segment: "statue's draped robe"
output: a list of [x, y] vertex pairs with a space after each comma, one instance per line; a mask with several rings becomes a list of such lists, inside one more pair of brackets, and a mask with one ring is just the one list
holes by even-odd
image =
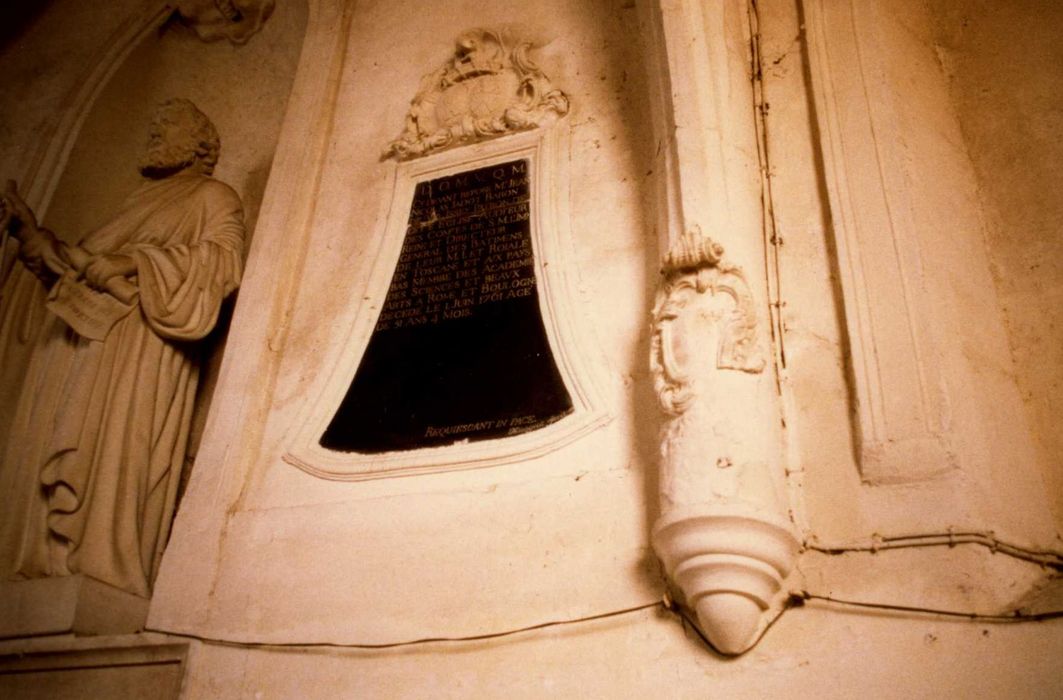
[[[0, 378], [17, 391], [17, 401], [4, 417], [11, 422], [8, 434], [0, 437], [0, 575], [7, 579], [81, 573], [143, 597], [148, 595], [171, 521], [186, 448], [199, 368], [192, 342], [205, 336], [215, 325], [222, 300], [237, 286], [242, 270], [244, 227], [240, 199], [228, 186], [201, 175], [185, 174], [146, 183], [129, 197], [112, 221], [84, 238], [79, 245], [91, 254], [124, 253], [136, 259], [137, 306], [113, 327], [103, 341], [85, 340], [44, 309], [41, 285], [19, 262], [11, 267], [0, 293], [0, 361], [17, 360], [28, 344], [32, 351], [18, 378], [0, 369]], [[12, 398], [4, 387], [3, 400]]]

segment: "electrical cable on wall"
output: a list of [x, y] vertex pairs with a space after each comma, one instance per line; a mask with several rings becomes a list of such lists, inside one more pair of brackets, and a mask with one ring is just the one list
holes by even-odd
[[[151, 629], [146, 631], [193, 639], [198, 642], [251, 649], [349, 649], [379, 650], [425, 646], [435, 644], [455, 644], [487, 641], [525, 633], [634, 614], [658, 608], [672, 612], [716, 653], [726, 655], [715, 649], [685, 610], [664, 593], [660, 599], [626, 608], [574, 618], [546, 621], [520, 628], [462, 636], [423, 637], [402, 642], [371, 644], [324, 642], [265, 643], [236, 641], [232, 639]], [[854, 552], [874, 554], [882, 550], [940, 546], [979, 545], [1012, 558], [1063, 571], [1063, 552], [1019, 546], [996, 539], [992, 532], [948, 530], [944, 532], [933, 532], [884, 536], [875, 534], [865, 543], [827, 546], [818, 543], [813, 534], [805, 543], [804, 549], [834, 555]], [[852, 600], [803, 590], [792, 592], [775, 615], [760, 631], [755, 646], [783, 615], [812, 601], [817, 601], [840, 607], [913, 615], [927, 615], [959, 618], [975, 622], [995, 622], [1000, 625], [1015, 622], [1033, 622], [1063, 618], [1063, 609], [1030, 614], [1017, 610], [1007, 613], [987, 613], [923, 607], [886, 602]]]
[[867, 543], [832, 545], [821, 544], [813, 535], [804, 544], [803, 549], [832, 555], [854, 552], [864, 552], [875, 553], [881, 550], [937, 546], [953, 547], [962, 544], [980, 545], [998, 553], [1058, 570], [1063, 571], [1063, 553], [1057, 551], [1029, 548], [1007, 542], [996, 538], [993, 532], [969, 531], [957, 531], [950, 529], [943, 532], [882, 536], [874, 533]]
[[[466, 636], [446, 637], [430, 637], [390, 643], [295, 642], [287, 643], [249, 642], [195, 634], [169, 632], [164, 630], [150, 628], [145, 631], [194, 640], [205, 643], [251, 649], [291, 650], [319, 648], [326, 649], [379, 650], [415, 647], [436, 644], [454, 644], [499, 639], [529, 632], [624, 616], [656, 608], [672, 612], [718, 655], [727, 656], [716, 649], [700, 630], [694, 620], [679, 606], [665, 596], [660, 600], [625, 608], [572, 619], [551, 621], [503, 631]], [[1063, 609], [1031, 614], [1016, 611], [1010, 614], [995, 614], [849, 600], [802, 590], [791, 593], [775, 616], [765, 625], [752, 646], [756, 646], [769, 630], [787, 611], [804, 606], [807, 601], [815, 600], [835, 605], [893, 612], [962, 618], [971, 622], [990, 623], [1026, 623], [1063, 618]]]
[[1056, 610], [1037, 613], [1026, 613], [1016, 610], [1009, 614], [995, 614], [931, 608], [884, 603], [849, 600], [805, 591], [793, 592], [788, 601], [788, 607], [799, 607], [809, 600], [818, 600], [838, 605], [870, 609], [961, 618], [976, 622], [1003, 623], [1026, 622], [1035, 622], [1059, 618], [1063, 617], [1063, 610]]
[[[673, 613], [711, 649], [721, 656], [727, 656], [714, 647], [687, 612], [666, 593], [660, 599], [633, 606], [575, 618], [550, 621], [512, 629], [466, 636], [428, 637], [389, 643], [295, 642], [285, 643], [251, 642], [149, 628], [145, 631], [194, 640], [205, 643], [252, 649], [290, 650], [320, 648], [325, 649], [382, 650], [425, 646], [433, 644], [455, 644], [500, 639], [530, 632], [625, 616], [657, 608]], [[867, 543], [826, 546], [819, 543], [815, 536], [810, 536], [803, 546], [805, 550], [834, 555], [853, 553], [875, 554], [879, 551], [937, 546], [979, 545], [1008, 556], [1063, 572], [1063, 552], [1028, 548], [998, 540], [991, 532], [949, 530], [943, 532], [907, 534], [894, 536], [873, 535]], [[812, 600], [834, 606], [872, 610], [884, 612], [947, 617], [982, 623], [1029, 623], [1063, 618], [1063, 609], [1029, 614], [1018, 609], [1007, 613], [989, 613], [905, 605], [885, 602], [851, 600], [805, 590], [792, 591], [775, 615], [765, 624], [752, 646], [756, 646], [769, 630], [788, 610], [803, 607]]]
[[203, 642], [253, 649], [276, 649], [337, 648], [346, 649], [379, 650], [435, 644], [447, 644], [491, 640], [549, 628], [596, 621], [631, 614], [658, 607], [667, 608], [666, 604], [659, 600], [634, 606], [576, 618], [543, 622], [523, 627], [494, 632], [465, 636], [450, 636], [428, 637], [389, 643], [298, 642], [275, 643], [263, 642], [247, 642], [194, 634], [171, 632], [165, 630], [148, 628], [144, 631], [191, 639]]

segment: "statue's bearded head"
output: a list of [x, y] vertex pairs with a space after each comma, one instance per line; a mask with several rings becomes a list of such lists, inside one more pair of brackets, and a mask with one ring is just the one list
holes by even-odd
[[208, 175], [212, 173], [220, 152], [220, 140], [216, 129], [209, 119], [190, 100], [178, 98], [169, 100], [161, 104], [152, 119], [147, 146], [139, 164], [140, 172], [147, 177], [157, 179], [167, 177], [198, 163], [203, 173]]

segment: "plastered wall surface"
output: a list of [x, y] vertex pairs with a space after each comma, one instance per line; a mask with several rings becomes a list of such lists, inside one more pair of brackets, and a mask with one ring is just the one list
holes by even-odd
[[[52, 134], [66, 106], [65, 100], [84, 75], [84, 68], [100, 56], [109, 41], [120, 29], [121, 23], [144, 6], [142, 0], [126, 0], [109, 4], [107, 12], [101, 12], [82, 3], [60, 0], [51, 3], [47, 11], [36, 13], [22, 32], [15, 32], [11, 41], [3, 47], [1, 60], [11, 70], [4, 80], [2, 99], [5, 114], [18, 114], [17, 118], [5, 119], [0, 129], [0, 152], [3, 156], [6, 177], [24, 179], [34, 171], [37, 152]], [[65, 37], [62, 41], [54, 41], [57, 36]]]
[[[1057, 545], [1056, 529], [1046, 510], [1046, 494], [1032, 446], [1036, 427], [1011, 418], [1023, 414], [1002, 313], [988, 270], [993, 248], [984, 242], [985, 220], [970, 159], [966, 151], [958, 117], [966, 112], [948, 99], [947, 81], [935, 57], [930, 6], [901, 2], [879, 16], [884, 35], [897, 37], [891, 44], [897, 56], [887, 77], [895, 92], [892, 101], [897, 112], [916, 224], [927, 276], [930, 307], [943, 364], [959, 463], [971, 494], [968, 521], [992, 522], [994, 528], [1049, 546]], [[1022, 502], [1028, 506], [1017, 510], [1012, 504]]]
[[788, 612], [756, 649], [741, 659], [727, 662], [706, 654], [699, 641], [679, 630], [674, 622], [651, 611], [617, 621], [605, 621], [581, 626], [578, 631], [543, 632], [502, 642], [379, 652], [324, 650], [313, 652], [251, 651], [219, 647], [197, 647], [191, 653], [183, 697], [283, 698], [352, 696], [385, 697], [641, 698], [698, 699], [709, 697], [758, 698], [773, 695], [790, 698], [934, 698], [938, 697], [1021, 698], [1056, 697], [1063, 689], [1063, 675], [1055, 662], [1063, 641], [1063, 628], [1057, 623], [1020, 627], [889, 619], [814, 610]]
[[[777, 240], [784, 400], [792, 508], [806, 539], [826, 543], [868, 541], [871, 536], [938, 532], [966, 526], [1051, 546], [1056, 537], [1034, 463], [1002, 476], [1010, 449], [1029, 452], [1029, 428], [1008, 418], [1020, 412], [1017, 386], [999, 368], [1008, 366], [1006, 339], [981, 248], [981, 226], [970, 167], [934, 55], [925, 22], [906, 27], [922, 7], [893, 3], [858, 7], [876, 26], [874, 49], [893, 73], [886, 85], [898, 86], [890, 99], [907, 126], [884, 142], [903, 149], [913, 210], [930, 293], [919, 302], [934, 309], [938, 347], [946, 358], [945, 386], [950, 395], [959, 467], [937, 478], [890, 486], [862, 483], [847, 337], [834, 225], [827, 201], [815, 108], [809, 96], [808, 58], [799, 28], [807, 20], [800, 3], [762, 3], [759, 14], [761, 61], [764, 73], [765, 120], [773, 212], [771, 224]], [[888, 552], [874, 557], [857, 554], [829, 557], [805, 552], [798, 564], [800, 584], [853, 598], [902, 601], [909, 605], [989, 609], [1014, 603], [1043, 577], [1039, 568], [972, 550], [961, 555], [930, 549]], [[1000, 423], [1018, 430], [994, 439], [991, 426]]]
[[1063, 58], [1057, 38], [1063, 29], [1063, 12], [1057, 3], [1026, 0], [1012, 3], [965, 1], [949, 3], [934, 15], [934, 38], [977, 178], [977, 191], [986, 222], [984, 234], [992, 262], [993, 279], [1002, 303], [1026, 415], [1036, 435], [1048, 493], [1052, 499], [1057, 522], [1063, 522], [1063, 473], [1060, 458], [1063, 446], [1057, 426], [1063, 391], [1063, 357], [1059, 340], [1063, 319], [1063, 294], [1060, 252], [1063, 247], [1063, 205], [1056, 184], [1063, 173], [1063, 151], [1057, 135], [1063, 123], [1059, 100], [1063, 80], [1057, 68]]

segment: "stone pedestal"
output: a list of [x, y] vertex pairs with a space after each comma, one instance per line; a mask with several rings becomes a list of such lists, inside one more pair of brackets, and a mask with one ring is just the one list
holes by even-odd
[[32, 699], [37, 698], [72, 700], [107, 698], [150, 698], [154, 700], [178, 699], [189, 653], [189, 646], [152, 633], [120, 636], [69, 638], [48, 637], [0, 642], [0, 697]]
[[149, 600], [123, 591], [84, 575], [20, 581], [0, 582], [0, 638], [66, 634], [90, 635], [131, 633], [143, 630], [147, 616]]

